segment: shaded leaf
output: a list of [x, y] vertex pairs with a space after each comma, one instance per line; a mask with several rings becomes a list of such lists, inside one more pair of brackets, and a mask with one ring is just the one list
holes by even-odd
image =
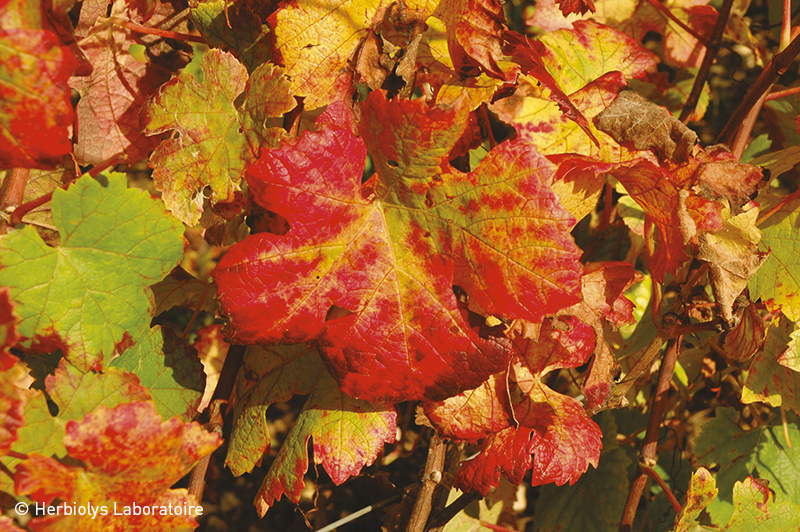
[[763, 350], [757, 354], [751, 363], [742, 393], [742, 403], [749, 403], [760, 401], [765, 402], [773, 406], [781, 406], [800, 414], [800, 397], [796, 396], [800, 388], [800, 373], [782, 364], [781, 360], [785, 357], [791, 358], [795, 355], [791, 346], [791, 336], [797, 325], [782, 315], [779, 320], [774, 320], [767, 332]]
[[124, 369], [137, 375], [141, 384], [148, 392], [162, 418], [178, 417], [184, 421], [190, 421], [195, 417], [205, 386], [205, 376], [196, 350], [189, 346], [170, 329], [157, 326], [144, 332], [133, 347], [129, 349], [121, 356], [112, 361], [111, 366]]
[[233, 427], [225, 464], [237, 476], [250, 471], [269, 447], [271, 440], [266, 419], [266, 411], [272, 403], [288, 401], [294, 394], [309, 394], [323, 377], [325, 370], [315, 348], [303, 344], [287, 346], [276, 346], [268, 348], [252, 347], [246, 351], [237, 383]]
[[112, 174], [105, 185], [87, 176], [80, 179], [67, 191], [55, 190], [52, 201], [53, 218], [61, 236], [61, 247], [49, 248], [30, 226], [14, 231], [0, 239], [0, 285], [9, 285], [21, 319], [18, 330], [23, 338], [18, 347], [30, 352], [45, 353], [60, 348], [72, 363], [84, 369], [105, 367], [114, 355], [123, 351], [147, 328], [153, 309], [148, 286], [162, 279], [177, 263], [183, 252], [182, 224], [165, 213], [161, 203], [143, 192], [126, 188], [125, 177]]
[[259, 515], [263, 516], [271, 505], [284, 494], [297, 504], [304, 486], [303, 477], [308, 467], [307, 450], [309, 439], [313, 438], [313, 462], [322, 465], [335, 485], [340, 485], [350, 477], [358, 474], [364, 466], [372, 464], [385, 443], [392, 443], [396, 437], [396, 413], [393, 406], [376, 404], [351, 398], [340, 391], [336, 383], [327, 372], [322, 371], [300, 414], [277, 455], [256, 497], [255, 505]]
[[597, 420], [603, 432], [604, 445], [597, 468], [588, 470], [576, 483], [570, 486], [545, 486], [536, 502], [535, 517], [535, 530], [544, 531], [558, 530], [565, 532], [612, 532], [617, 530], [625, 502], [628, 489], [627, 469], [631, 460], [616, 442], [617, 428], [612, 415], [604, 412]]
[[92, 35], [82, 42], [82, 48], [93, 67], [91, 76], [70, 78], [70, 86], [79, 92], [81, 97], [76, 110], [79, 124], [75, 156], [80, 165], [97, 165], [112, 160], [131, 163], [142, 160], [157, 144], [159, 140], [143, 136], [140, 125], [140, 110], [149, 97], [164, 83], [169, 80], [169, 72], [154, 63], [137, 61], [128, 50], [134, 42], [130, 33], [105, 21], [91, 28]]
[[267, 27], [262, 24], [258, 15], [247, 5], [243, 2], [229, 4], [223, 1], [205, 1], [191, 8], [191, 19], [206, 40], [210, 47], [217, 48], [230, 52], [247, 68], [248, 72], [252, 74], [257, 67], [270, 59], [270, 52], [267, 38], [269, 31]]

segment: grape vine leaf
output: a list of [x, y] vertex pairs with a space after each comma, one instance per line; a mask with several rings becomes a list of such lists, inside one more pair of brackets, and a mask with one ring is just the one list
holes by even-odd
[[742, 392], [742, 403], [765, 402], [773, 406], [781, 406], [800, 414], [800, 399], [798, 395], [800, 388], [800, 372], [790, 368], [782, 363], [783, 358], [796, 356], [791, 341], [791, 334], [796, 330], [796, 324], [782, 315], [779, 320], [775, 320], [767, 330], [766, 337], [763, 350], [757, 354], [751, 363]]
[[[53, 170], [42, 170], [30, 169], [22, 201], [24, 203], [35, 200], [53, 192], [57, 188], [77, 178], [76, 169], [68, 168], [57, 168]], [[23, 217], [22, 222], [35, 227], [46, 244], [53, 246], [58, 245], [59, 236], [52, 217], [51, 205], [49, 202], [33, 209]], [[3, 181], [12, 173], [8, 170]]]
[[671, 160], [677, 163], [686, 162], [698, 140], [697, 135], [663, 108], [651, 102], [632, 90], [623, 90], [617, 97], [612, 104], [594, 118], [595, 125], [601, 130], [607, 133], [620, 143], [631, 143], [637, 150], [652, 150], [662, 158]]
[[23, 339], [17, 346], [29, 352], [46, 353], [60, 348], [70, 361], [83, 369], [105, 367], [114, 355], [124, 351], [147, 327], [153, 311], [152, 296], [148, 287], [163, 278], [179, 261], [184, 249], [183, 225], [165, 212], [162, 203], [143, 192], [126, 188], [126, 176], [113, 174], [99, 182], [86, 175], [74, 183], [69, 190], [55, 190], [52, 201], [53, 218], [61, 236], [61, 247], [49, 248], [31, 226], [12, 231], [0, 239], [0, 285], [9, 286], [20, 317], [19, 331]]
[[686, 501], [676, 519], [675, 532], [698, 532], [702, 530], [697, 520], [702, 512], [712, 503], [719, 491], [716, 487], [716, 483], [710, 472], [706, 469], [701, 467], [693, 473], [686, 496]]
[[433, 15], [445, 23], [447, 30], [447, 39], [450, 58], [457, 73], [475, 76], [478, 68], [490, 76], [504, 80], [505, 76], [498, 64], [502, 57], [503, 31], [505, 27], [505, 19], [502, 4], [499, 0], [444, 0], [439, 3]]
[[[800, 212], [800, 200], [795, 199], [779, 207], [769, 218], [759, 225], [762, 235], [761, 244], [769, 250], [770, 254], [751, 279], [749, 285], [753, 301], [760, 298], [772, 308], [779, 308], [791, 321], [800, 321], [800, 298], [796, 297], [800, 292], [800, 236], [796, 229]], [[762, 204], [764, 211], [768, 211], [781, 199], [765, 195], [766, 197]]]
[[[204, 187], [210, 187], [210, 199], [212, 203], [233, 201], [246, 167], [255, 161], [262, 147], [274, 144], [284, 131], [267, 121], [266, 117], [277, 117], [292, 109], [295, 104], [281, 69], [267, 63], [258, 67], [249, 79], [245, 68], [230, 54], [214, 48], [204, 54], [201, 63], [203, 82], [197, 83], [191, 73], [184, 72], [163, 85], [142, 111], [142, 125], [147, 136], [172, 130], [179, 132], [179, 137], [165, 140], [157, 147], [150, 160], [156, 188], [160, 190], [166, 205], [178, 219], [190, 225], [197, 224], [203, 211]], [[244, 91], [244, 102], [237, 105], [237, 100]]]
[[[576, 400], [549, 389], [542, 381], [545, 375], [554, 369], [580, 366], [593, 354], [597, 338], [594, 329], [573, 316], [562, 316], [544, 321], [540, 327], [529, 323], [514, 341], [516, 352], [512, 375], [498, 374], [488, 384], [436, 403], [424, 403], [425, 413], [438, 431], [446, 437], [471, 441], [485, 437], [480, 454], [463, 463], [456, 476], [454, 486], [464, 491], [474, 490], [484, 495], [498, 483], [501, 475], [515, 484], [519, 484], [525, 472], [533, 467], [532, 485], [574, 483], [586, 470], [589, 464], [597, 466], [601, 445], [601, 431]], [[508, 377], [516, 383], [511, 394], [503, 383]], [[509, 405], [509, 398], [513, 398], [513, 404]]]
[[[34, 454], [18, 466], [15, 475], [15, 487], [18, 494], [29, 494], [34, 500], [49, 504], [55, 497], [81, 505], [88, 504], [120, 508], [131, 504], [159, 506], [197, 504], [185, 489], [171, 490], [171, 486], [188, 472], [200, 458], [210, 453], [221, 444], [221, 437], [207, 432], [195, 423], [185, 424], [176, 418], [162, 422], [152, 402], [133, 402], [112, 408], [100, 407], [80, 421], [72, 421], [67, 424], [64, 442], [70, 457], [82, 461], [83, 466], [64, 465], [50, 457]], [[198, 525], [192, 516], [115, 515], [110, 511], [105, 515], [98, 514], [94, 520], [78, 515], [56, 515], [35, 519], [33, 525], [38, 530], [54, 530], [77, 529], [94, 531], [109, 530], [138, 530], [156, 528], [163, 530], [181, 530]]]
[[669, 174], [659, 166], [647, 160], [642, 160], [630, 166], [623, 166], [613, 170], [609, 173], [620, 182], [628, 193], [642, 208], [657, 230], [660, 239], [650, 257], [650, 268], [653, 278], [662, 283], [667, 273], [673, 273], [689, 258], [684, 250], [685, 244], [680, 215], [681, 207], [679, 191], [669, 179]]
[[[27, 402], [24, 408], [25, 425], [18, 430], [18, 441], [13, 443], [12, 450], [25, 454], [37, 453], [47, 456], [63, 457], [67, 452], [63, 442], [67, 423], [71, 420], [79, 420], [99, 406], [113, 407], [119, 404], [150, 399], [148, 392], [140, 385], [137, 377], [130, 373], [109, 368], [102, 374], [91, 372], [83, 373], [62, 359], [54, 373], [45, 379], [45, 389], [58, 409], [56, 417], [51, 414], [44, 394], [40, 392], [29, 392], [26, 397]], [[11, 485], [4, 476], [0, 481], [0, 489], [11, 492]], [[4, 458], [4, 465], [11, 466], [19, 462], [18, 458]]]
[[190, 421], [195, 417], [205, 386], [205, 377], [196, 350], [189, 346], [171, 329], [157, 326], [144, 332], [132, 347], [111, 362], [111, 366], [127, 370], [138, 376], [141, 383], [148, 391], [160, 415], [164, 418], [178, 417], [184, 421]]
[[619, 71], [628, 79], [640, 78], [649, 72], [654, 71], [657, 61], [657, 56], [620, 31], [591, 20], [574, 22], [571, 29], [563, 29], [545, 34], [540, 39], [546, 50], [542, 55], [542, 61], [564, 91], [569, 95], [605, 74], [614, 71]]
[[303, 478], [308, 468], [308, 458], [307, 451], [309, 440], [313, 438], [313, 459], [316, 464], [322, 464], [334, 484], [339, 485], [350, 477], [359, 473], [363, 467], [372, 464], [385, 443], [394, 442], [396, 437], [396, 413], [393, 406], [372, 403], [352, 398], [342, 392], [328, 372], [322, 369], [301, 412], [280, 449], [256, 497], [255, 505], [259, 515], [263, 516], [271, 505], [284, 494], [293, 502], [298, 503], [304, 484]]
[[266, 412], [270, 404], [287, 401], [295, 394], [309, 394], [317, 383], [323, 377], [324, 367], [315, 349], [305, 344], [296, 344], [288, 346], [256, 347], [249, 347], [245, 354], [237, 383], [233, 425], [225, 465], [237, 476], [250, 471], [269, 448], [271, 441], [266, 419]]
[[210, 312], [215, 312], [216, 302], [213, 296], [216, 292], [216, 284], [205, 282], [191, 275], [182, 268], [178, 267], [171, 272], [169, 276], [151, 287], [155, 297], [156, 304], [155, 317], [177, 306], [183, 306], [195, 310], [199, 309]]
[[734, 512], [730, 520], [723, 530], [733, 532], [741, 532], [783, 530], [788, 531], [793, 530], [800, 531], [800, 507], [787, 501], [777, 502], [772, 499], [771, 490], [768, 483], [749, 477], [742, 482], [737, 482], [733, 491]]
[[64, 156], [72, 151], [69, 129], [73, 124], [75, 116], [70, 100], [70, 90], [65, 84], [78, 65], [77, 60], [52, 32], [38, 28], [0, 27], [0, 168], [50, 168], [60, 163]]
[[205, 39], [209, 46], [231, 52], [247, 69], [252, 74], [257, 67], [270, 59], [271, 55], [267, 40], [269, 29], [262, 25], [260, 17], [244, 2], [229, 4], [222, 0], [202, 2], [191, 8], [191, 19]]
[[325, 106], [335, 101], [345, 100], [352, 90], [351, 83], [352, 74], [347, 71], [347, 66], [369, 27], [381, 18], [380, 14], [386, 10], [387, 2], [353, 1], [338, 1], [327, 3], [305, 0], [297, 0], [285, 3], [268, 21], [275, 34], [275, 47], [279, 52], [294, 94], [304, 97], [305, 108], [310, 110]]
[[544, 184], [552, 175], [551, 165], [530, 148], [507, 142], [492, 150], [472, 174], [462, 174], [450, 168], [446, 158], [462, 127], [452, 127], [456, 112], [428, 107], [421, 101], [387, 102], [381, 93], [372, 93], [365, 105], [364, 115], [374, 117], [369, 124], [362, 123], [362, 136], [372, 148], [378, 177], [370, 183], [374, 196], [363, 198], [360, 183], [366, 149], [348, 128], [326, 125], [276, 149], [263, 151], [260, 161], [248, 171], [248, 184], [257, 202], [289, 219], [292, 228], [287, 235], [256, 234], [230, 249], [215, 271], [222, 306], [233, 324], [233, 338], [242, 343], [302, 342], [319, 337], [324, 361], [346, 393], [359, 398], [377, 401], [447, 397], [480, 384], [488, 375], [505, 367], [508, 355], [496, 340], [481, 338], [472, 330], [451, 288], [459, 284], [488, 313], [541, 321], [543, 315], [577, 302], [580, 296], [580, 271], [576, 271], [578, 251], [568, 232], [574, 221]]
[[[735, 421], [736, 411], [731, 408], [716, 408], [716, 416], [705, 423], [694, 445], [695, 465], [710, 468], [719, 464], [719, 470], [715, 475], [721, 493], [707, 508], [713, 523], [720, 525], [728, 521], [735, 510], [731, 495], [734, 488], [734, 483], [750, 475], [769, 481], [770, 487], [777, 499], [800, 506], [800, 476], [797, 465], [800, 461], [800, 454], [796, 447], [788, 445], [781, 423], [781, 416], [777, 415], [763, 425], [749, 431], [742, 430]], [[796, 415], [788, 412], [786, 429], [791, 443], [800, 438], [800, 431]]]
[[81, 97], [76, 109], [78, 121], [77, 140], [74, 151], [76, 159], [80, 165], [96, 165], [113, 160], [120, 162], [136, 162], [144, 158], [157, 144], [159, 139], [148, 138], [142, 134], [140, 126], [140, 111], [142, 106], [158, 87], [169, 80], [169, 73], [163, 68], [151, 62], [143, 62], [134, 58], [128, 50], [136, 42], [129, 31], [103, 20], [90, 30], [90, 36], [83, 41], [82, 48], [93, 68], [89, 76], [71, 78], [70, 85]]
[[[589, 469], [576, 483], [570, 486], [546, 485], [536, 502], [534, 527], [538, 531], [546, 531], [557, 530], [565, 532], [612, 532], [618, 529], [619, 518], [623, 511], [629, 482], [627, 472], [631, 460], [624, 450], [616, 442], [617, 426], [610, 412], [604, 412], [596, 419], [602, 430], [604, 444], [597, 469]], [[601, 506], [596, 503], [600, 500], [604, 501]]]

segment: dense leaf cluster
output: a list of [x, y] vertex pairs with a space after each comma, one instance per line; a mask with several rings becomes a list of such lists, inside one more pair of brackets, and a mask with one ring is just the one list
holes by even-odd
[[[527, 511], [538, 530], [747, 530], [765, 521], [773, 531], [800, 529], [800, 486], [792, 442], [799, 443], [800, 234], [797, 230], [800, 102], [792, 89], [763, 98], [800, 49], [787, 22], [776, 53], [765, 34], [752, 34], [747, 2], [612, 0], [540, 0], [528, 6], [490, 0], [233, 2], [0, 0], [0, 166], [3, 176], [0, 221], [0, 486], [11, 502], [82, 507], [197, 507], [211, 453], [224, 444], [224, 465], [237, 477], [269, 464], [254, 506], [261, 518], [284, 496], [299, 504], [311, 460], [335, 486], [396, 461], [411, 465], [421, 441], [431, 446], [419, 491], [371, 480], [399, 501], [385, 511], [385, 528], [418, 531], [446, 520], [472, 498], [481, 522], [521, 528], [511, 485], [524, 484], [538, 499]], [[715, 126], [704, 121], [713, 92], [707, 78], [722, 41], [765, 69], [714, 144], [700, 146]], [[2, 530], [192, 530], [195, 516], [101, 513], [98, 518], [75, 513], [0, 520]], [[267, 409], [306, 395], [285, 433], [277, 434]], [[451, 530], [477, 526], [471, 509], [453, 518]], [[444, 509], [450, 489], [463, 498]], [[193, 470], [188, 489], [175, 484]], [[770, 120], [756, 125], [762, 105]]]

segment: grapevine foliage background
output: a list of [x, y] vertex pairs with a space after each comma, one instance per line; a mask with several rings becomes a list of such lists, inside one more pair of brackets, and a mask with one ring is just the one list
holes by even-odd
[[[800, 105], [796, 58], [800, 47], [789, 3], [727, 0], [538, 0], [314, 1], [0, 0], [0, 493], [2, 530], [195, 530], [320, 528], [369, 504], [378, 505], [369, 517], [338, 529], [603, 531], [800, 530], [800, 346], [800, 187]], [[13, 511], [16, 502], [87, 505], [205, 505], [200, 522], [186, 516], [25, 516]]]

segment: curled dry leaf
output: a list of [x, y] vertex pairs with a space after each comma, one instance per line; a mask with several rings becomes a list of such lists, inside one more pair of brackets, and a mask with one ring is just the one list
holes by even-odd
[[594, 122], [598, 128], [611, 136], [619, 143], [632, 143], [637, 150], [653, 150], [660, 158], [679, 163], [687, 160], [698, 141], [697, 135], [666, 110], [631, 90], [623, 90], [609, 107], [595, 117]]

